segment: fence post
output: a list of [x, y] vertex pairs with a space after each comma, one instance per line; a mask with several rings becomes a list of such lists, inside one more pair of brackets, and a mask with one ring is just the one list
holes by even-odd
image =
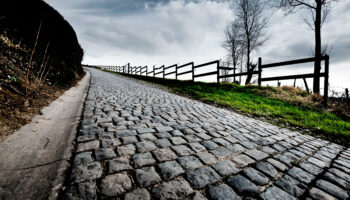
[[165, 79], [165, 65], [162, 66], [163, 70], [163, 79]]
[[221, 83], [220, 82], [220, 76], [219, 78], [220, 74], [219, 67], [220, 61], [217, 61], [217, 84]]
[[262, 66], [262, 59], [263, 58], [259, 57], [258, 62], [258, 85], [260, 88], [261, 84], [261, 80], [262, 68], [261, 64]]
[[178, 77], [177, 73], [178, 75], [178, 63], [175, 68], [175, 80], [177, 80], [177, 75]]
[[193, 62], [191, 66], [192, 70], [192, 82], [194, 82], [195, 76], [194, 78], [195, 75], [195, 71], [194, 64]]
[[347, 87], [345, 90], [345, 96], [347, 101], [349, 101], [349, 91]]
[[153, 77], [155, 77], [155, 65], [153, 65]]
[[325, 58], [325, 73], [324, 88], [324, 106], [327, 106], [328, 102], [328, 88], [329, 82], [328, 84], [329, 80], [329, 57], [326, 53]]

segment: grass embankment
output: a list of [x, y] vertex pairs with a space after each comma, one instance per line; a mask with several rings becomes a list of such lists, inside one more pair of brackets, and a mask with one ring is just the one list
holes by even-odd
[[193, 82], [187, 81], [165, 80], [158, 78], [146, 77], [142, 76], [128, 75], [132, 77], [160, 84], [169, 88], [177, 94], [183, 95], [208, 103], [214, 104], [231, 109], [242, 114], [264, 120], [283, 127], [286, 127], [329, 140], [346, 146], [350, 146], [350, 119], [346, 116], [337, 114], [339, 109], [324, 109], [320, 104], [320, 97], [306, 93], [305, 91], [291, 87], [284, 87], [278, 88], [270, 87], [244, 86], [228, 83], [218, 85], [214, 83]]

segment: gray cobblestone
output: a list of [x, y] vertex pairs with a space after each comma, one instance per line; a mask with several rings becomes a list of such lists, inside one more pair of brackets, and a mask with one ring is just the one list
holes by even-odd
[[124, 170], [133, 169], [129, 162], [129, 160], [128, 158], [120, 157], [118, 158], [117, 158], [108, 162], [109, 170], [109, 174], [114, 173], [116, 173]]
[[151, 198], [149, 193], [146, 189], [142, 188], [144, 189], [137, 189], [129, 193], [125, 194], [124, 200], [150, 200]]
[[175, 161], [169, 161], [167, 162], [158, 164], [161, 172], [161, 177], [162, 175], [163, 179], [167, 181], [174, 178], [179, 175], [183, 174], [184, 172], [183, 168]]
[[213, 200], [239, 200], [241, 199], [230, 187], [225, 184], [220, 184], [222, 185], [215, 186], [210, 188], [209, 191], [210, 195]]
[[261, 185], [266, 185], [268, 183], [269, 179], [264, 175], [260, 172], [252, 168], [248, 168], [242, 171], [244, 172], [244, 173], [250, 180], [258, 185], [263, 186]]
[[148, 165], [155, 164], [156, 162], [156, 160], [152, 157], [151, 153], [147, 152], [149, 153], [135, 154], [133, 157], [133, 161], [136, 168], [143, 167], [143, 166]]
[[240, 175], [237, 175], [232, 177], [227, 180], [228, 184], [235, 189], [240, 193], [248, 196], [252, 196], [255, 197], [259, 195], [259, 188], [252, 182], [246, 178]]
[[77, 146], [70, 176], [66, 183], [63, 197], [70, 199], [204, 199], [215, 199], [235, 198], [232, 192], [238, 192], [242, 199], [281, 199], [285, 200], [298, 198], [307, 200], [316, 199], [348, 198], [350, 167], [350, 149], [346, 150], [342, 146], [270, 124], [215, 107], [172, 94], [153, 85], [115, 74], [113, 75], [90, 68], [92, 75], [91, 85], [85, 105], [82, 124], [76, 139]]
[[132, 184], [130, 179], [126, 173], [121, 173], [119, 174], [115, 174], [106, 176], [101, 182], [101, 186], [102, 190], [101, 191], [104, 195], [111, 196], [116, 196], [124, 193], [132, 188]]
[[95, 156], [96, 160], [102, 160], [111, 159], [115, 157], [116, 156], [114, 151], [113, 150], [113, 149], [108, 148], [105, 148], [101, 149], [96, 149], [94, 153], [95, 153]]
[[215, 183], [221, 180], [221, 178], [212, 168], [208, 167], [204, 167], [187, 173], [186, 176], [188, 180], [193, 186], [194, 188], [199, 189], [203, 188], [208, 185], [211, 184]]
[[102, 173], [102, 168], [99, 162], [91, 162], [93, 163], [89, 163], [86, 165], [79, 165], [73, 168], [71, 178], [73, 182], [81, 182], [83, 181], [96, 179], [101, 177]]
[[176, 200], [177, 199], [181, 200], [186, 198], [188, 196], [193, 193], [193, 191], [188, 182], [181, 178], [179, 178], [166, 183], [163, 183], [153, 189], [153, 193], [157, 199], [172, 199]]
[[204, 165], [199, 161], [199, 159], [193, 156], [183, 156], [185, 157], [180, 157], [178, 160], [182, 167], [188, 170], [192, 170], [200, 167]]
[[162, 162], [165, 161], [173, 160], [177, 158], [177, 155], [169, 148], [161, 148], [163, 149], [158, 149], [154, 151], [153, 152], [153, 153], [158, 161]]
[[161, 182], [161, 178], [159, 176], [156, 172], [154, 168], [155, 167], [143, 167], [145, 168], [137, 169], [136, 170], [136, 179], [139, 184], [143, 187], [147, 187], [151, 185], [157, 184]]
[[235, 174], [239, 172], [239, 171], [236, 167], [231, 161], [227, 160], [223, 160], [223, 161], [218, 162], [213, 165], [213, 167], [217, 172], [223, 176], [225, 176]]

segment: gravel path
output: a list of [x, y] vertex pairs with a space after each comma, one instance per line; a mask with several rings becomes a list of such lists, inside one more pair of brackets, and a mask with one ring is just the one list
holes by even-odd
[[70, 176], [63, 196], [68, 199], [102, 199], [114, 197], [125, 199], [244, 199], [250, 198], [263, 199], [349, 199], [350, 183], [350, 150], [336, 144], [275, 126], [222, 109], [175, 95], [149, 84], [121, 76], [90, 69], [93, 77], [86, 103], [81, 127], [77, 137], [77, 147]]

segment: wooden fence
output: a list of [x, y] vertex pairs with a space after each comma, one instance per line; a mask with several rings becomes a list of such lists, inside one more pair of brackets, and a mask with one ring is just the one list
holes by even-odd
[[[130, 66], [130, 62], [126, 65], [122, 66], [101, 66], [102, 69], [122, 73], [147, 76], [151, 76], [155, 77], [161, 74], [163, 79], [170, 75], [175, 75], [175, 79], [178, 80], [180, 76], [191, 74], [192, 80], [194, 82], [196, 78], [208, 76], [216, 75], [216, 82], [219, 83], [221, 79], [226, 78], [245, 76], [250, 74], [258, 76], [258, 84], [260, 87], [262, 82], [267, 81], [295, 79], [303, 79], [307, 90], [309, 90], [306, 80], [306, 78], [314, 78], [317, 76], [325, 78], [324, 85], [324, 104], [327, 105], [328, 95], [329, 62], [329, 56], [325, 55], [320, 59], [325, 62], [325, 71], [317, 75], [313, 73], [308, 74], [290, 75], [286, 76], [268, 77], [263, 77], [262, 75], [263, 69], [275, 67], [313, 62], [315, 62], [315, 57], [296, 60], [280, 62], [276, 63], [262, 64], [262, 58], [259, 58], [258, 63], [258, 71], [236, 73], [235, 68], [227, 67], [220, 66], [220, 61], [218, 60], [213, 61], [197, 65], [192, 62], [181, 65], [176, 64], [165, 67], [165, 65], [158, 67], [153, 66], [152, 71], [148, 71], [148, 66]], [[211, 65], [215, 66], [213, 70], [209, 72], [198, 74], [195, 73], [195, 69], [206, 67]], [[224, 70], [229, 71], [233, 70], [233, 74], [224, 75], [220, 75], [220, 71]], [[190, 67], [192, 69], [182, 72], [178, 70], [186, 67]], [[172, 69], [171, 71], [166, 73], [166, 70], [169, 70]]]

